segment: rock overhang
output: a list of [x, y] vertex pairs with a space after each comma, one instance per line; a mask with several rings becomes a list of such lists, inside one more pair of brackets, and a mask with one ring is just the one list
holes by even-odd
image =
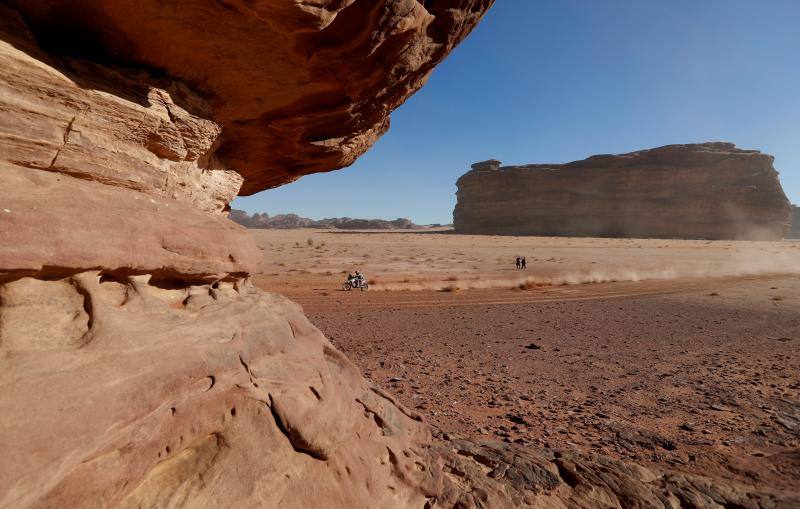
[[95, 0], [11, 0], [45, 46], [56, 46], [71, 57], [91, 59], [112, 66], [132, 66], [184, 83], [204, 101], [191, 111], [223, 126], [217, 156], [220, 162], [245, 178], [240, 193], [245, 195], [293, 181], [303, 175], [337, 169], [353, 163], [388, 129], [390, 112], [423, 85], [431, 70], [469, 33], [494, 0], [321, 0], [314, 2], [263, 0], [257, 2], [194, 0], [177, 3], [125, 0], [106, 2]]
[[265, 0], [253, 2], [197, 0], [175, 3], [153, 1], [12, 0], [0, 7], [0, 150], [0, 189], [11, 212], [0, 217], [0, 236], [8, 247], [0, 252], [0, 270], [6, 278], [39, 273], [55, 276], [96, 269], [127, 275], [148, 273], [206, 281], [243, 277], [255, 270], [261, 255], [245, 231], [222, 217], [236, 194], [247, 194], [286, 183], [310, 173], [334, 170], [352, 163], [389, 127], [389, 113], [424, 83], [432, 68], [473, 28], [494, 0], [316, 0], [312, 2]]

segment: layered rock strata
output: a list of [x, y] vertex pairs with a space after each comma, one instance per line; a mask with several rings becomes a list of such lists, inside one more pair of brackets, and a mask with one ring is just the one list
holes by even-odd
[[[18, 8], [48, 49], [73, 56], [158, 70], [158, 74], [176, 79], [209, 100], [203, 105], [212, 119], [225, 127], [216, 156], [246, 179], [240, 193], [249, 194], [293, 180], [305, 174], [336, 169], [351, 164], [389, 128], [389, 113], [425, 82], [429, 73], [474, 26], [494, 0], [325, 0], [303, 1], [269, 0], [191, 0], [175, 3], [156, 0], [10, 0]], [[184, 98], [173, 94], [173, 101], [194, 104], [190, 93]]]
[[752, 150], [742, 150], [729, 143], [707, 143], [691, 145], [674, 145], [620, 155], [599, 155], [580, 161], [560, 165], [539, 164], [503, 167], [495, 160], [478, 163], [458, 180], [457, 203], [454, 213], [455, 230], [467, 233], [557, 236], [641, 237], [774, 240], [785, 238], [790, 223], [790, 206], [773, 165], [774, 157]]
[[[437, 17], [415, 2], [219, 3], [73, 2], [19, 2], [20, 12], [0, 6], [0, 416], [0, 507], [312, 507], [421, 507], [441, 494], [444, 478], [426, 424], [374, 387], [304, 318], [298, 306], [252, 287], [246, 278], [259, 262], [259, 252], [246, 230], [225, 218], [228, 205], [245, 182], [252, 191], [287, 181], [304, 172], [340, 167], [365, 149], [386, 126], [390, 110], [422, 83], [427, 72], [477, 21], [489, 2], [436, 2]], [[342, 72], [322, 79], [332, 65]], [[308, 140], [321, 133], [334, 141]], [[361, 55], [371, 46], [377, 54]]]
[[0, 12], [0, 450], [0, 508], [197, 507], [351, 507], [676, 506], [675, 500], [702, 505], [779, 506], [792, 500], [707, 480], [674, 481], [669, 475], [571, 453], [556, 457], [508, 447], [434, 438], [424, 420], [369, 383], [305, 318], [296, 304], [254, 288], [246, 278], [259, 261], [258, 251], [246, 231], [223, 216], [242, 184], [246, 193], [290, 180], [303, 172], [329, 170], [356, 157], [385, 126], [389, 110], [423, 82], [425, 74], [479, 19], [489, 1], [373, 2], [338, 0], [311, 2], [34, 2], [16, 2], [23, 14], [4, 7]]
[[26, 275], [55, 276], [96, 268], [126, 274], [152, 273], [160, 277], [181, 277], [209, 281], [245, 275], [257, 266], [258, 252], [246, 232], [219, 215], [236, 195], [243, 180], [239, 174], [219, 165], [214, 154], [222, 131], [218, 124], [174, 104], [169, 89], [189, 95], [188, 89], [176, 82], [151, 79], [146, 73], [125, 73], [88, 62], [56, 58], [43, 52], [17, 12], [0, 7], [0, 110], [3, 116], [0, 125], [0, 280]]

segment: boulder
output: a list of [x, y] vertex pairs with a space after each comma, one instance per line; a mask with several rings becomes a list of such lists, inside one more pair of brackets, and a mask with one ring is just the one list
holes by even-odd
[[690, 145], [673, 145], [621, 155], [602, 155], [566, 164], [539, 164], [501, 167], [499, 161], [494, 160], [478, 163], [458, 180], [457, 203], [454, 212], [455, 230], [466, 233], [554, 236], [635, 237], [778, 240], [786, 235], [790, 218], [789, 203], [781, 187], [777, 173], [773, 167], [773, 157], [754, 150], [742, 150], [729, 143], [707, 143]]

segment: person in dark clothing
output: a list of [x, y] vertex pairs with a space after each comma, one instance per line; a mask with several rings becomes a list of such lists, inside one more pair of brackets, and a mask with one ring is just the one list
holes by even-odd
[[516, 268], [517, 270], [521, 269], [521, 259], [518, 255], [516, 258]]
[[526, 258], [522, 256], [520, 264], [521, 265], [521, 269], [524, 270], [526, 269]]

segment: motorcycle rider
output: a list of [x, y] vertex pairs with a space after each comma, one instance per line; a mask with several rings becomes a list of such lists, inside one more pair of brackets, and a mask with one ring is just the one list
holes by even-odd
[[361, 272], [357, 270], [355, 274], [355, 280], [358, 287], [362, 287], [364, 280], [364, 276]]

